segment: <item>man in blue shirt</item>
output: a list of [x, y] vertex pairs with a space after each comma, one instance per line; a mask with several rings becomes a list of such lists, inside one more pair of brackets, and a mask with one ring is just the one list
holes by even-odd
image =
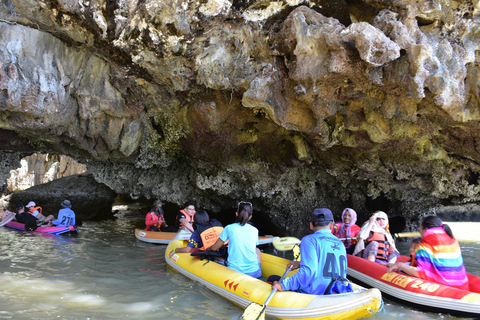
[[282, 283], [275, 281], [271, 287], [283, 292], [287, 290], [303, 293], [319, 295], [323, 295], [331, 281], [339, 276], [345, 278], [347, 274], [347, 260], [345, 247], [340, 240], [331, 233], [334, 225], [334, 220], [332, 212], [326, 208], [318, 208], [313, 211], [310, 224], [311, 229], [314, 233], [303, 237], [300, 245], [301, 255], [301, 261], [292, 261], [287, 267], [292, 265], [292, 270], [299, 268], [298, 272], [293, 276], [285, 278]]
[[64, 208], [59, 210], [58, 218], [55, 220], [51, 221], [51, 224], [58, 226], [64, 226], [75, 225], [76, 221], [75, 220], [75, 214], [71, 209], [71, 204], [69, 200], [64, 200], [60, 205]]

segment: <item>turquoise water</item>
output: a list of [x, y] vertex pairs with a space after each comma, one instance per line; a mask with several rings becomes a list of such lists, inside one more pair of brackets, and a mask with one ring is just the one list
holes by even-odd
[[[165, 246], [144, 243], [135, 239], [134, 229], [143, 225], [140, 219], [121, 218], [114, 221], [104, 222], [84, 222], [78, 237], [53, 236], [15, 231], [4, 227], [0, 227], [0, 319], [200, 319], [237, 319], [244, 311], [195, 282], [171, 270], [164, 261]], [[456, 319], [448, 316], [414, 310], [385, 300], [385, 313], [378, 314], [369, 319]], [[473, 274], [480, 275], [480, 243], [463, 243], [462, 248], [467, 270]], [[400, 243], [399, 247], [402, 253], [408, 253], [409, 243]]]

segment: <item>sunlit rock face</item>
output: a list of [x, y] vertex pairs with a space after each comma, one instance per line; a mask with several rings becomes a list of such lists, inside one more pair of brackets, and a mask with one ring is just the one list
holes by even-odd
[[7, 192], [12, 193], [25, 190], [33, 186], [46, 183], [56, 179], [86, 172], [86, 166], [77, 162], [68, 156], [63, 156], [44, 154], [36, 154], [36, 153], [22, 159], [20, 162], [21, 167], [19, 169], [10, 171], [10, 177], [7, 181]]
[[[310, 212], [316, 207], [331, 207], [338, 218], [344, 207], [356, 208], [361, 222], [376, 209], [418, 220], [419, 215], [443, 206], [467, 204], [475, 206], [479, 200], [478, 171], [480, 138], [477, 48], [479, 44], [478, 6], [464, 1], [291, 1], [186, 1], [17, 1], [1, 3], [0, 13], [0, 128], [25, 140], [33, 151], [70, 155], [85, 163], [97, 180], [122, 193], [182, 203], [187, 199], [196, 199], [199, 205], [213, 211], [234, 210], [236, 201], [249, 199], [278, 233], [299, 234], [305, 230]], [[2, 144], [2, 152], [23, 155], [13, 137]], [[2, 167], [14, 169], [17, 161], [3, 162]]]

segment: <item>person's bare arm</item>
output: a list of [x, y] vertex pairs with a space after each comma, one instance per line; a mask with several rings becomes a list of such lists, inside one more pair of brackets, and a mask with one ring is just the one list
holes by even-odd
[[218, 250], [223, 246], [224, 242], [224, 241], [219, 238], [218, 238], [214, 245], [210, 246], [212, 247], [207, 248], [207, 250], [217, 251]]
[[375, 222], [375, 219], [377, 219], [373, 216], [371, 216], [368, 221], [368, 223], [366, 227], [363, 231], [364, 232], [359, 233], [360, 238], [365, 240], [368, 236], [369, 235], [372, 228]]
[[399, 271], [400, 269], [407, 274], [412, 276], [419, 277], [419, 274], [417, 268], [402, 262], [398, 262], [388, 269], [388, 272], [392, 272]]
[[191, 232], [192, 232], [193, 234], [194, 230], [192, 226], [185, 218], [182, 218], [179, 220], [182, 225], [183, 226]]
[[192, 248], [187, 246], [186, 247], [180, 248], [175, 248], [175, 249], [170, 251], [169, 256], [171, 259], [175, 253], [190, 253], [192, 250]]

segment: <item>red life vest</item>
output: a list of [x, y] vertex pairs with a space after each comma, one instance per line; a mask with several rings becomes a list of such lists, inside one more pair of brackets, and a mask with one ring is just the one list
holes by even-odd
[[370, 232], [370, 236], [366, 240], [366, 245], [367, 247], [370, 242], [375, 241], [378, 243], [378, 248], [377, 252], [376, 259], [387, 261], [389, 252], [390, 245], [387, 240], [385, 235], [381, 233], [377, 232]]
[[[351, 232], [349, 240], [347, 239], [342, 241], [347, 248], [351, 245], [355, 245], [356, 243], [357, 238], [359, 234], [360, 228], [358, 225], [354, 224], [355, 225], [350, 226], [350, 232]], [[332, 234], [334, 234], [337, 238], [341, 238], [338, 233], [339, 233], [339, 228], [341, 227], [342, 223], [343, 222], [337, 222], [332, 230]]]
[[37, 210], [40, 212], [38, 213], [42, 213], [42, 208], [40, 207], [32, 207], [30, 208], [28, 213], [32, 214]]
[[199, 234], [201, 238], [203, 246], [198, 249], [202, 251], [203, 251], [212, 246], [217, 240], [220, 234], [223, 230], [222, 224], [217, 220], [216, 219], [212, 219], [209, 223], [208, 225], [201, 225], [195, 224], [197, 231]]

